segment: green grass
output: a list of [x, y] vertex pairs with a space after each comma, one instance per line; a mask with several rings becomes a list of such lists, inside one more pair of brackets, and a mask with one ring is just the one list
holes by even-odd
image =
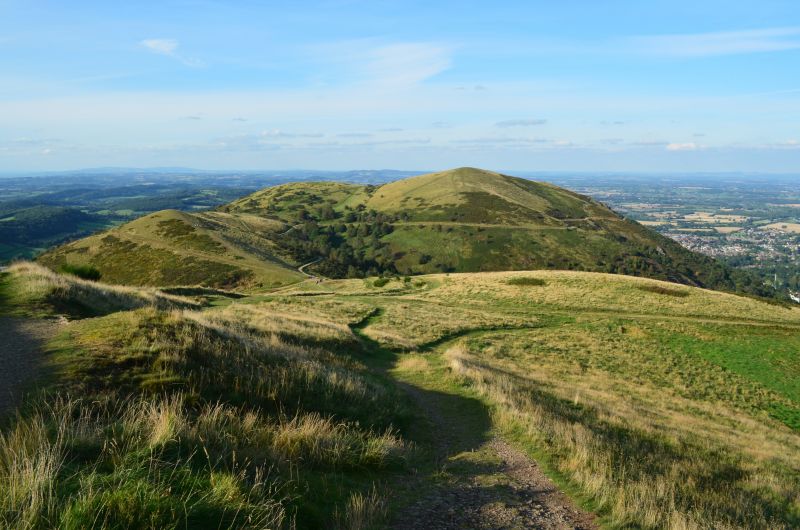
[[[792, 528], [800, 524], [800, 460], [799, 311], [746, 298], [643, 279], [586, 273], [542, 271], [424, 276], [413, 281], [362, 279], [303, 283], [246, 298], [208, 289], [179, 289], [170, 293], [113, 287], [23, 265], [0, 277], [0, 298], [13, 314], [51, 315], [68, 305], [81, 304], [86, 318], [71, 322], [51, 344], [43, 387], [0, 432], [0, 525], [32, 528], [75, 527], [120, 528], [128, 526], [234, 528], [265, 526], [308, 528], [372, 525], [452, 480], [491, 480], [479, 470], [494, 457], [484, 444], [498, 434], [535, 457], [558, 485], [613, 528]], [[419, 393], [426, 408], [413, 408], [400, 388]], [[447, 435], [452, 451], [437, 456], [437, 437]], [[191, 297], [219, 302], [201, 309]]]
[[230, 289], [248, 289], [280, 286], [297, 281], [302, 275], [275, 253], [274, 245], [242, 220], [216, 216], [208, 213], [195, 215], [169, 210], [149, 215], [105, 233], [95, 235], [49, 251], [38, 258], [39, 262], [54, 269], [59, 269], [64, 266], [89, 266], [97, 269], [105, 281], [119, 284], [143, 286], [200, 286]]
[[98, 280], [102, 277], [100, 271], [93, 267], [88, 265], [75, 265], [65, 264], [60, 268], [59, 272], [70, 274], [86, 280]]
[[[377, 307], [360, 332], [385, 347], [400, 352], [421, 351], [425, 354], [402, 354], [394, 374], [406, 383], [448, 394], [478, 398], [491, 412], [491, 427], [541, 461], [556, 483], [600, 513], [605, 526], [652, 528], [756, 527], [791, 528], [800, 523], [800, 475], [795, 463], [800, 455], [800, 435], [794, 418], [799, 406], [796, 395], [798, 311], [745, 298], [638, 279], [604, 275], [541, 271], [537, 272], [426, 276], [429, 288], [384, 296], [364, 289], [361, 281], [332, 282], [325, 287], [341, 299]], [[513, 285], [512, 278], [533, 279], [534, 289]], [[321, 297], [308, 297], [304, 302], [313, 305]], [[459, 418], [468, 413], [452, 410]]]
[[[758, 403], [760, 408], [789, 426], [800, 431], [800, 363], [797, 358], [797, 353], [800, 349], [800, 337], [797, 332], [770, 328], [749, 330], [743, 334], [741, 329], [722, 326], [704, 326], [699, 329], [704, 338], [690, 334], [674, 333], [664, 334], [659, 337], [660, 342], [685, 355], [699, 357], [712, 363], [728, 372], [738, 375], [744, 380], [775, 393], [780, 397], [771, 397], [765, 401], [748, 398], [748, 404]], [[738, 386], [734, 386], [730, 391], [740, 394], [744, 391]]]
[[[315, 320], [269, 314], [249, 318], [250, 326], [241, 326], [240, 313], [231, 308], [206, 312], [163, 310], [143, 293], [144, 307], [71, 322], [48, 346], [47, 374], [16, 418], [11, 418], [0, 434], [0, 526], [19, 528], [315, 528], [373, 522], [383, 514], [383, 498], [375, 494], [375, 484], [404, 471], [411, 447], [397, 429], [407, 427], [409, 415], [406, 403], [385, 379], [369, 371], [358, 359], [359, 346], [347, 327], [333, 327]], [[25, 282], [70, 282], [83, 286], [82, 280], [59, 277], [37, 266], [19, 266], [3, 277], [3, 293], [26, 293]], [[85, 298], [87, 308], [99, 314], [104, 296]], [[18, 306], [32, 306], [37, 298], [16, 298]], [[86, 281], [97, 290], [121, 289]], [[67, 291], [57, 291], [63, 302], [70, 300]]]

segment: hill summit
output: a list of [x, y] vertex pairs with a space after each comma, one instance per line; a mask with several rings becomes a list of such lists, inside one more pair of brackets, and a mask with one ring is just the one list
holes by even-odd
[[710, 258], [695, 253], [637, 223], [627, 220], [597, 201], [554, 185], [466, 167], [413, 177], [378, 186], [328, 182], [296, 182], [264, 189], [213, 211], [194, 213], [163, 211], [48, 252], [39, 261], [56, 268], [68, 263], [95, 266], [107, 281], [150, 285], [201, 284], [214, 287], [270, 287], [298, 281], [304, 274], [296, 268], [303, 263], [314, 273], [336, 278], [384, 274], [412, 274], [542, 269], [566, 269], [629, 274], [706, 287], [759, 293], [759, 287], [745, 274], [728, 268]]

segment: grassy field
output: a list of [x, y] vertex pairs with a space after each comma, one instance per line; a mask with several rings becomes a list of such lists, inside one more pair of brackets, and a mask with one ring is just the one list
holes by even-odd
[[677, 528], [791, 528], [800, 523], [800, 404], [796, 384], [800, 364], [796, 358], [800, 311], [721, 293], [635, 278], [585, 273], [540, 271], [527, 273], [459, 274], [426, 276], [422, 287], [396, 281], [377, 289], [359, 281], [330, 282], [328, 286], [297, 286], [294, 292], [317, 292], [319, 296], [303, 297], [303, 303], [340, 299], [376, 308], [361, 332], [400, 352], [396, 372], [399, 378], [430, 384], [430, 377], [438, 378], [437, 388], [483, 399], [492, 412], [493, 428], [548, 465], [553, 477], [599, 512], [608, 527]]
[[[551, 271], [432, 275], [412, 278], [308, 281], [246, 296], [201, 289], [161, 291], [112, 287], [52, 273], [34, 265], [19, 265], [0, 279], [0, 295], [6, 315], [42, 318], [77, 304], [81, 309], [49, 346], [45, 378], [16, 417], [8, 418], [0, 436], [0, 522], [12, 527], [120, 528], [125, 526], [183, 528], [376, 528], [393, 519], [436, 485], [494, 464], [482, 441], [499, 436], [537, 460], [554, 481], [608, 528], [794, 528], [800, 525], [800, 366], [800, 310], [727, 294], [646, 279], [591, 273]], [[429, 410], [415, 408], [408, 397], [425, 394], [449, 420], [452, 450], [443, 462], [432, 452], [441, 433], [430, 427]], [[478, 476], [489, 492], [496, 478]]]

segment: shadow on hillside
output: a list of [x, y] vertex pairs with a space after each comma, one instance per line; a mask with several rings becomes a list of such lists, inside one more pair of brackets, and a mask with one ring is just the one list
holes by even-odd
[[385, 347], [375, 340], [363, 333], [363, 329], [384, 314], [382, 308], [375, 308], [368, 316], [350, 327], [361, 342], [363, 352], [361, 360], [382, 377], [392, 382], [409, 397], [415, 408], [413, 419], [403, 430], [404, 434], [425, 448], [431, 450], [435, 456], [428, 464], [438, 465], [449, 457], [468, 451], [473, 451], [490, 439], [491, 419], [487, 406], [480, 400], [444, 391], [425, 388], [412, 382], [397, 381], [389, 372], [403, 355], [401, 351]]

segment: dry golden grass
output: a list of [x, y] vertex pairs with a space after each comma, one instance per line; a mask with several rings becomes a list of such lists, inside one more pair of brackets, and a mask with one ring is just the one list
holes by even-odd
[[14, 276], [11, 302], [18, 305], [47, 304], [91, 314], [104, 314], [117, 311], [149, 306], [164, 309], [187, 307], [199, 307], [198, 303], [188, 298], [167, 294], [155, 289], [125, 287], [84, 280], [70, 275], [58, 274], [46, 268], [31, 262], [20, 262], [9, 267], [8, 272]]
[[537, 318], [533, 316], [510, 315], [466, 308], [425, 303], [419, 303], [413, 300], [391, 298], [384, 301], [381, 305], [379, 318], [369, 324], [363, 331], [369, 337], [383, 344], [404, 349], [414, 349], [452, 335], [476, 329], [533, 326], [537, 325]]
[[784, 222], [778, 222], [762, 226], [761, 229], [768, 230], [775, 230], [792, 233], [800, 234], [800, 223]]
[[[439, 286], [413, 296], [418, 299], [455, 306], [471, 305], [487, 307], [493, 311], [514, 310], [558, 310], [621, 314], [651, 314], [660, 318], [673, 316], [682, 318], [691, 317], [719, 320], [745, 320], [800, 325], [800, 307], [783, 307], [721, 292], [694, 288], [661, 281], [607, 274], [564, 271], [531, 271], [440, 275], [426, 276], [424, 280], [434, 282]], [[529, 287], [508, 285], [506, 280], [517, 277], [531, 277], [543, 280], [546, 285]], [[685, 291], [688, 295], [680, 298], [641, 290], [645, 286], [659, 286], [672, 290]]]
[[[566, 399], [536, 380], [493, 368], [457, 346], [446, 352], [452, 369], [482, 395], [498, 405], [494, 419], [502, 428], [519, 433], [521, 428], [525, 439], [548, 452], [556, 468], [590, 495], [599, 506], [608, 511], [613, 524], [625, 526], [631, 524], [647, 528], [693, 529], [710, 528], [791, 528], [783, 511], [783, 502], [798, 503], [798, 472], [769, 461], [754, 461], [731, 451], [727, 444], [720, 444], [700, 435], [704, 430], [651, 433], [635, 423], [646, 409], [633, 413], [626, 409], [619, 414], [605, 414], [578, 398]], [[623, 397], [629, 386], [617, 388], [618, 396], [615, 401], [627, 407], [630, 400]]]

